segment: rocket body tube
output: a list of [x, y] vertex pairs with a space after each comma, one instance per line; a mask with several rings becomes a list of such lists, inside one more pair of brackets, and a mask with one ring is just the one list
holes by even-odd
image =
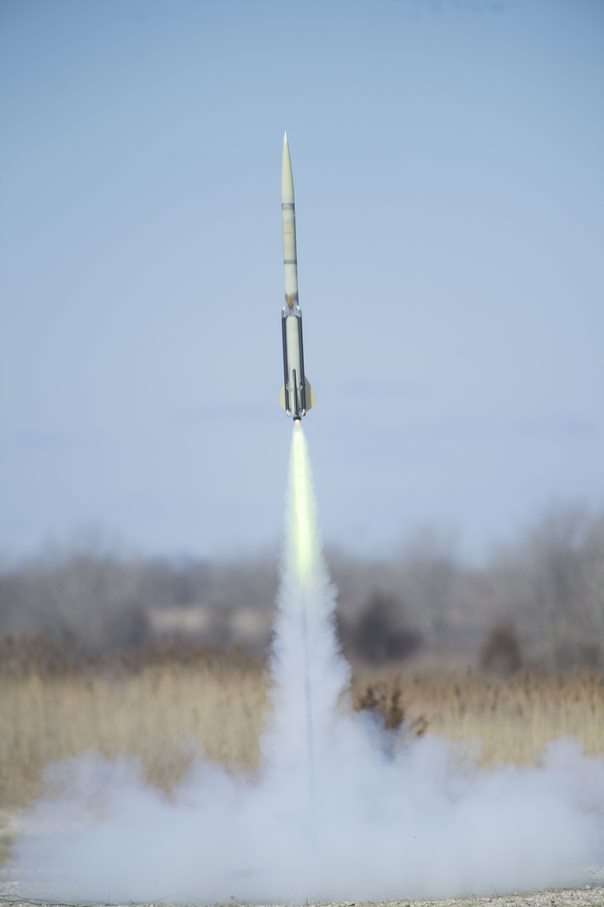
[[302, 325], [302, 318], [299, 306], [291, 312], [286, 305], [282, 312], [282, 331], [283, 345], [285, 407], [286, 413], [296, 419], [300, 419], [307, 412], [306, 393], [307, 383], [304, 376], [304, 363]]
[[283, 149], [281, 184], [281, 205], [285, 302], [282, 312], [282, 329], [284, 384], [281, 395], [281, 404], [287, 414], [295, 420], [300, 420], [313, 405], [313, 392], [305, 376], [302, 325], [302, 317], [298, 299], [298, 285], [294, 187], [288, 143], [285, 134]]

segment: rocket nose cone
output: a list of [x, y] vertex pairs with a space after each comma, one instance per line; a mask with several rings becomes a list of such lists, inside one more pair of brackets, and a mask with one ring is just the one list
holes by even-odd
[[294, 203], [294, 191], [290, 152], [287, 139], [287, 133], [284, 133], [283, 151], [282, 158], [281, 187], [281, 203]]

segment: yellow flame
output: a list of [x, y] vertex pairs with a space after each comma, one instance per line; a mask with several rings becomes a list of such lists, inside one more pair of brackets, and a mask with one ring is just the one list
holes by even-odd
[[293, 507], [293, 538], [296, 566], [300, 580], [307, 578], [313, 564], [315, 548], [314, 503], [310, 465], [305, 437], [300, 424], [298, 422], [294, 428], [292, 440], [291, 459], [291, 491]]

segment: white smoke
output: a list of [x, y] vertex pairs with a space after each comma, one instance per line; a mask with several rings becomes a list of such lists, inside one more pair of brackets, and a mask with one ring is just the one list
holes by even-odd
[[272, 663], [274, 709], [262, 745], [262, 770], [256, 779], [238, 776], [199, 760], [186, 780], [170, 799], [146, 786], [135, 761], [110, 761], [92, 754], [52, 768], [49, 787], [58, 793], [34, 806], [16, 843], [12, 871], [22, 895], [113, 902], [157, 900], [199, 902], [256, 901], [359, 900], [501, 892], [582, 883], [590, 867], [603, 862], [604, 761], [586, 758], [572, 741], [549, 746], [538, 769], [508, 767], [482, 772], [461, 750], [433, 737], [411, 738], [384, 731], [371, 716], [353, 716], [345, 700], [350, 670], [338, 651], [333, 622], [335, 596], [321, 552], [305, 442], [301, 429], [293, 430], [287, 536]]

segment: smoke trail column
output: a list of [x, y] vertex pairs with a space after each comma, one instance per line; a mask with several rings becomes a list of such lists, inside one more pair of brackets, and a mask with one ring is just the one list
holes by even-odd
[[334, 625], [335, 594], [323, 556], [306, 438], [300, 425], [296, 425], [292, 433], [286, 518], [286, 531], [271, 664], [273, 682], [271, 697], [274, 706], [270, 730], [263, 742], [264, 758], [282, 774], [285, 796], [300, 798], [299, 809], [308, 816], [310, 834], [314, 824], [315, 804], [323, 800], [321, 767], [330, 749], [331, 731], [339, 699], [349, 680], [349, 666], [339, 655]]

